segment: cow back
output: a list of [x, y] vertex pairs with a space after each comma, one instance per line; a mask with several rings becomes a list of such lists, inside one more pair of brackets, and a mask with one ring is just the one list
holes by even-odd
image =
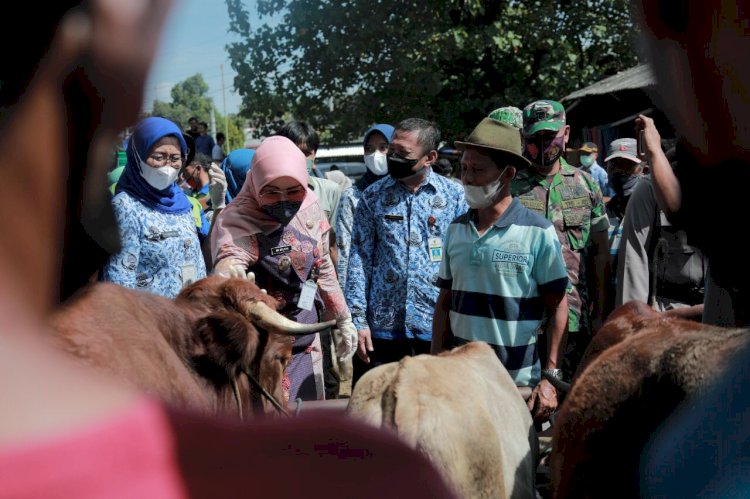
[[50, 323], [55, 342], [64, 350], [72, 354], [83, 363], [108, 373], [120, 381], [130, 384], [175, 406], [192, 408], [204, 411], [214, 411], [216, 403], [197, 377], [185, 364], [190, 361], [180, 356], [167, 339], [174, 336], [176, 331], [182, 331], [186, 336], [192, 333], [192, 327], [183, 312], [168, 299], [148, 293], [130, 290], [108, 283], [96, 283], [82, 290], [53, 315]]
[[474, 342], [437, 356], [423, 355], [405, 358], [399, 362], [381, 366], [366, 373], [355, 387], [349, 408], [351, 414], [371, 424], [395, 431], [401, 439], [430, 457], [462, 497], [533, 497], [535, 461], [532, 445], [536, 445], [536, 436], [530, 414], [514, 383], [490, 347], [483, 343]]
[[660, 315], [650, 319], [636, 318], [638, 331], [603, 351], [578, 375], [555, 421], [551, 467], [551, 486], [554, 497], [586, 497], [616, 495], [626, 497], [637, 497], [640, 454], [652, 434], [681, 402], [698, 394], [720, 376], [730, 363], [733, 355], [750, 341], [748, 331], [713, 327]]

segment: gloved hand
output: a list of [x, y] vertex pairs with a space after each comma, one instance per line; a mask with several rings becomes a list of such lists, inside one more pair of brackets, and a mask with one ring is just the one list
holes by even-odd
[[358, 336], [357, 331], [352, 322], [351, 317], [347, 317], [347, 318], [340, 320], [337, 325], [340, 333], [340, 339], [336, 347], [337, 355], [341, 361], [346, 361], [352, 358], [357, 349], [358, 341]]
[[[230, 278], [244, 278], [255, 284], [255, 272], [249, 271], [245, 275], [245, 270], [243, 265], [239, 261], [232, 258], [225, 258], [227, 259], [220, 260], [214, 268], [214, 274]], [[268, 294], [266, 289], [260, 289], [264, 294]]]
[[227, 180], [225, 174], [216, 163], [212, 162], [208, 172], [210, 180], [209, 183], [209, 194], [211, 201], [212, 209], [215, 210], [221, 209], [225, 207], [225, 199], [227, 188]]
[[[220, 275], [225, 277], [246, 278], [245, 267], [239, 260], [232, 258], [226, 258], [219, 261], [214, 267], [214, 274]], [[255, 278], [253, 273], [252, 279], [254, 282]]]

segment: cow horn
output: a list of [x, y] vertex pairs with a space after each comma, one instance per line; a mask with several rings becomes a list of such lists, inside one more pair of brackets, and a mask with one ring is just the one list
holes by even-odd
[[336, 320], [312, 324], [301, 324], [287, 318], [280, 314], [262, 301], [255, 301], [249, 303], [246, 308], [246, 311], [252, 319], [264, 328], [277, 330], [283, 334], [294, 335], [303, 335], [317, 332], [336, 324]]

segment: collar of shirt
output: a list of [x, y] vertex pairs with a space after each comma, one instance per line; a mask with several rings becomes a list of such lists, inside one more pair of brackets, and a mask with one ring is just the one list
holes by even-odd
[[[513, 197], [511, 203], [503, 213], [492, 225], [493, 226], [502, 229], [508, 227], [517, 222], [522, 209], [522, 205], [516, 197]], [[472, 214], [471, 219], [474, 224], [476, 221], [476, 209], [472, 209]]]
[[433, 171], [432, 167], [430, 165], [427, 175], [423, 181], [415, 192], [411, 192], [409, 188], [402, 182], [389, 176], [387, 177], [389, 182], [391, 186], [399, 186], [411, 194], [416, 194], [424, 189], [432, 192], [436, 192], [437, 188], [435, 184], [438, 180], [439, 175]]
[[545, 188], [545, 190], [550, 190], [562, 183], [562, 176], [574, 176], [577, 170], [578, 169], [567, 163], [562, 157], [559, 159], [560, 163], [560, 169], [552, 176], [552, 180], [548, 184], [548, 176], [544, 176], [534, 172], [532, 175], [535, 183]]
[[200, 197], [207, 196], [209, 193], [209, 184], [205, 184], [202, 188], [198, 190], [193, 192], [193, 196], [197, 198]]

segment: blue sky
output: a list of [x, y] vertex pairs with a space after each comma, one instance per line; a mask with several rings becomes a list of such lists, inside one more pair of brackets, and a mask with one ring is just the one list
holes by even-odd
[[[234, 91], [233, 84], [235, 73], [230, 66], [225, 45], [237, 40], [237, 36], [228, 32], [229, 18], [224, 0], [180, 0], [175, 3], [162, 35], [161, 44], [147, 83], [143, 107], [146, 111], [151, 109], [154, 98], [167, 102], [171, 101], [170, 91], [175, 84], [197, 73], [201, 73], [209, 87], [208, 93], [220, 112], [224, 112], [221, 71], [220, 67], [223, 63], [226, 104], [226, 112], [235, 113], [240, 109], [241, 97]], [[255, 0], [245, 0], [245, 6], [251, 17], [251, 26], [256, 27], [259, 21], [253, 21], [256, 12]]]

